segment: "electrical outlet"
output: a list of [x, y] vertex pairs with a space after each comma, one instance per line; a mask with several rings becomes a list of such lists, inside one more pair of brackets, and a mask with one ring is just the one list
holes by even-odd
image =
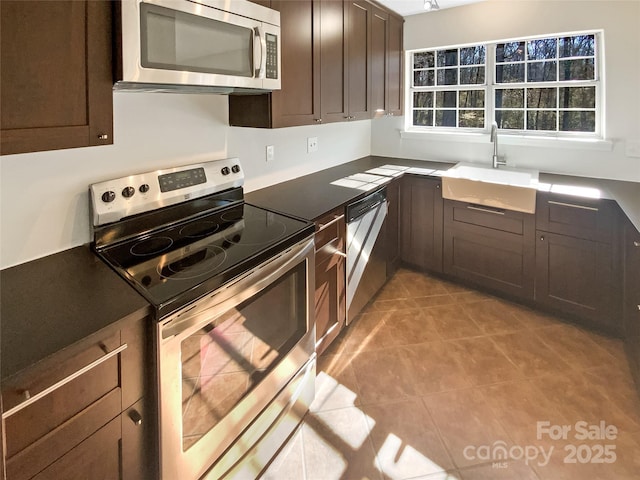
[[266, 162], [269, 162], [274, 160], [275, 156], [275, 149], [274, 145], [267, 145], [266, 148]]
[[308, 137], [307, 140], [307, 153], [317, 152], [318, 150], [318, 137]]

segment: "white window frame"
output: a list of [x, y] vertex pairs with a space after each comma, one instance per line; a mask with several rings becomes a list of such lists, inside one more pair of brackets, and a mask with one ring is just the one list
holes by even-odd
[[[401, 133], [403, 138], [421, 138], [427, 135], [459, 141], [477, 141], [489, 132], [495, 117], [495, 91], [501, 89], [595, 86], [595, 132], [544, 131], [500, 129], [500, 133], [507, 143], [529, 145], [536, 145], [545, 140], [549, 141], [556, 146], [564, 141], [569, 141], [568, 146], [582, 143], [591, 147], [595, 145], [606, 151], [612, 149], [612, 142], [605, 140], [605, 132], [604, 65], [605, 61], [603, 53], [604, 36], [602, 30], [590, 30], [584, 31], [566, 32], [473, 43], [407, 50], [405, 54], [405, 116], [404, 129]], [[569, 37], [577, 35], [595, 35], [594, 56], [595, 61], [594, 80], [581, 81], [527, 82], [525, 67], [525, 82], [495, 84], [496, 63], [496, 46], [501, 43], [528, 41], [540, 39]], [[476, 88], [485, 88], [485, 128], [438, 127], [413, 126], [413, 93], [419, 91], [458, 90], [467, 90]], [[413, 54], [417, 52], [443, 50], [469, 47], [483, 45], [486, 49], [485, 85], [461, 85], [422, 87], [413, 87]], [[556, 58], [558, 73], [560, 58]], [[558, 129], [559, 116], [557, 114], [556, 127]], [[565, 109], [555, 108], [558, 112]], [[526, 117], [526, 106], [523, 110]], [[510, 136], [514, 141], [509, 141]]]

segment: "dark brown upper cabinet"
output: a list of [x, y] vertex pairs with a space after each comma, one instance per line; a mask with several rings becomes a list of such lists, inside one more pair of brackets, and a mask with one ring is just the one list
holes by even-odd
[[0, 78], [1, 86], [1, 131], [0, 154], [9, 154], [113, 144], [112, 55], [112, 4], [108, 1], [15, 1], [3, 0], [0, 4], [1, 30]]
[[387, 55], [386, 88], [386, 101], [385, 108], [389, 116], [398, 116], [402, 115], [404, 102], [403, 93], [404, 76], [403, 75], [403, 28], [404, 20], [400, 17], [390, 15], [388, 25]]
[[[229, 124], [235, 126], [274, 128], [372, 118], [373, 114], [372, 90], [374, 82], [381, 96], [385, 113], [391, 111], [394, 95], [400, 95], [402, 85], [392, 86], [390, 82], [400, 82], [402, 77], [396, 60], [401, 61], [402, 29], [402, 19], [394, 16], [366, 0], [304, 0], [296, 1], [272, 0], [268, 2], [256, 2], [280, 11], [282, 44], [282, 89], [264, 95], [229, 96]], [[375, 57], [378, 63], [373, 62], [374, 49], [378, 52]], [[399, 97], [394, 104], [402, 104]]]

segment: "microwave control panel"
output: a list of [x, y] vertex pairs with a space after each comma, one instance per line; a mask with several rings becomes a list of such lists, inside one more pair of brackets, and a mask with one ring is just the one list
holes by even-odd
[[277, 49], [277, 36], [273, 34], [268, 33], [265, 35], [267, 56], [266, 65], [266, 78], [273, 79], [278, 79]]

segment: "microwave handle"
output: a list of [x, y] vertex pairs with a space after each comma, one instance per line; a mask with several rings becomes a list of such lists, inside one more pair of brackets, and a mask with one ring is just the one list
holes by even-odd
[[[266, 64], [267, 57], [266, 48], [266, 40], [262, 26], [254, 27], [254, 78], [265, 78]], [[259, 47], [260, 55], [260, 61], [256, 63], [256, 46]]]

